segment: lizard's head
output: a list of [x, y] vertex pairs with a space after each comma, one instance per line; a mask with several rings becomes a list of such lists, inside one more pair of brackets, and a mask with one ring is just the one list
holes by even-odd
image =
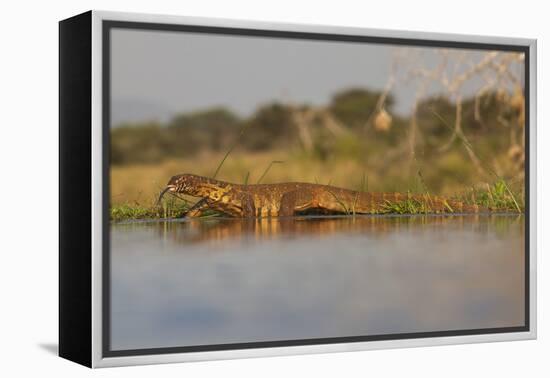
[[159, 204], [163, 197], [166, 192], [187, 194], [192, 196], [197, 195], [198, 190], [200, 186], [201, 181], [201, 177], [191, 174], [181, 174], [170, 177], [171, 178], [166, 185], [164, 190], [161, 192], [157, 201], [157, 205]]

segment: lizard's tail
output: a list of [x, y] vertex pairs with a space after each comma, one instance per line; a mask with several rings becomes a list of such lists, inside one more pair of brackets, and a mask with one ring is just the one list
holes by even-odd
[[348, 190], [331, 189], [322, 194], [320, 206], [328, 210], [353, 214], [365, 214], [398, 212], [407, 213], [476, 213], [488, 210], [477, 205], [470, 205], [459, 201], [437, 196], [432, 196], [428, 194], [394, 193], [382, 193], [360, 192]]
[[421, 206], [424, 206], [427, 212], [446, 213], [477, 213], [487, 211], [488, 209], [475, 204], [465, 204], [464, 202], [437, 196], [431, 196], [427, 194], [422, 194], [418, 195], [413, 195], [411, 199]]

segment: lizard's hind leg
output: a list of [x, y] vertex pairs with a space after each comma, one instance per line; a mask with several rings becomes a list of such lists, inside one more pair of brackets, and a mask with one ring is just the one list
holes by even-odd
[[285, 193], [281, 198], [280, 206], [278, 215], [283, 217], [286, 216], [294, 216], [297, 211], [304, 211], [312, 207], [313, 207], [313, 195], [310, 191], [297, 190]]

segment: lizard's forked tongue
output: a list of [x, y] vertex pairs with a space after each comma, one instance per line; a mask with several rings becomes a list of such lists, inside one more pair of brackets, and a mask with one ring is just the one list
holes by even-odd
[[170, 188], [171, 187], [166, 187], [160, 194], [157, 201], [156, 202], [155, 207], [159, 206], [160, 203], [164, 195]]

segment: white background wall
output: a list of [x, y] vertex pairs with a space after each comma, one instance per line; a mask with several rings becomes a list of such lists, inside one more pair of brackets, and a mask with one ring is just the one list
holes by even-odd
[[[275, 377], [348, 375], [352, 376], [465, 377], [490, 377], [548, 376], [549, 366], [548, 293], [549, 275], [545, 257], [547, 238], [543, 233], [549, 201], [541, 198], [548, 186], [547, 166], [549, 159], [548, 110], [550, 81], [549, 62], [550, 22], [544, 1], [429, 1], [421, 0], [346, 1], [249, 0], [155, 1], [23, 1], [3, 2], [1, 9], [0, 106], [1, 135], [0, 140], [0, 211], [1, 294], [0, 321], [0, 376], [36, 376], [79, 377], [94, 374], [101, 377], [128, 376]], [[129, 11], [362, 27], [539, 38], [538, 124], [539, 136], [539, 251], [539, 340], [531, 341], [287, 357], [110, 369], [93, 372], [56, 357], [53, 351], [57, 343], [57, 189], [57, 161], [58, 135], [57, 130], [58, 30], [57, 21], [90, 9]]]

